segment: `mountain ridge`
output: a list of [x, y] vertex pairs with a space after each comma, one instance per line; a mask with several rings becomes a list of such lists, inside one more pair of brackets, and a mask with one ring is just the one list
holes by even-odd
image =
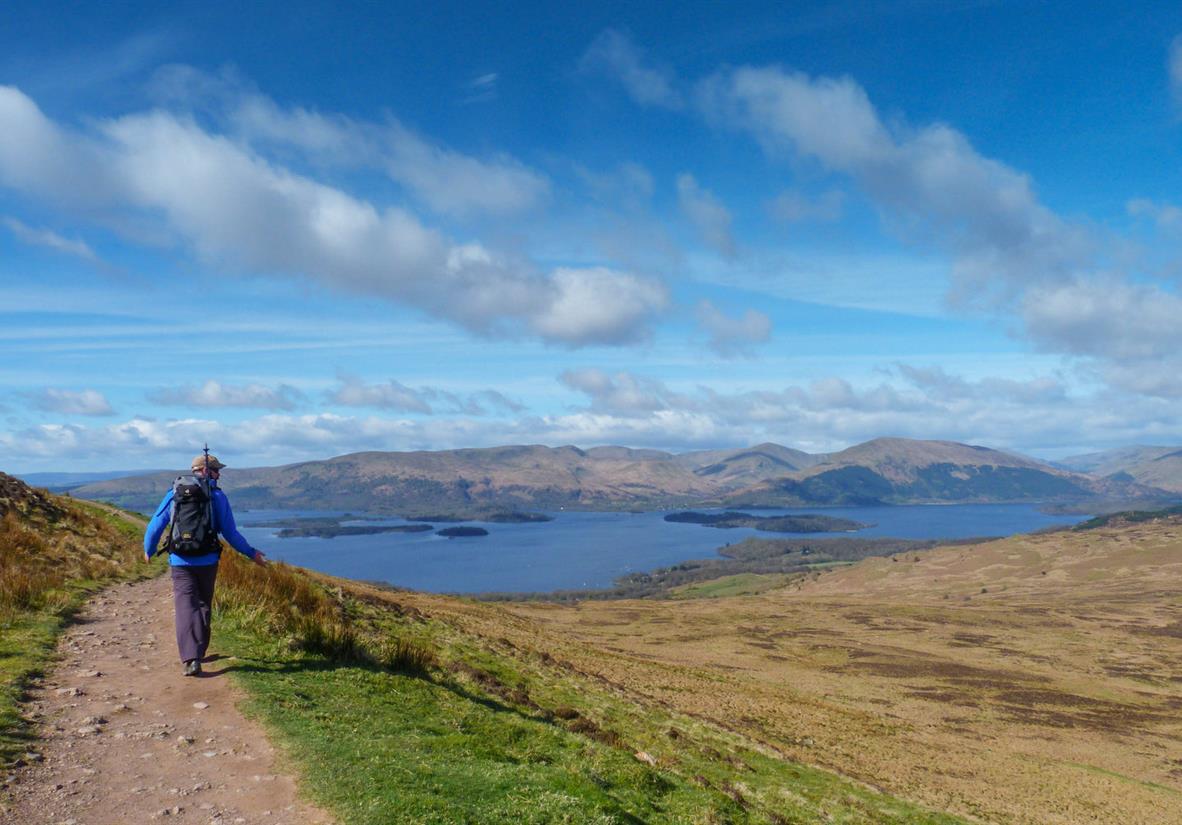
[[[369, 451], [272, 467], [231, 469], [221, 483], [239, 508], [322, 509], [399, 512], [425, 507], [462, 511], [488, 507], [516, 509], [675, 509], [685, 506], [810, 506], [889, 503], [1072, 502], [1104, 498], [1134, 501], [1168, 496], [1162, 491], [1126, 478], [1097, 478], [1009, 452], [956, 442], [881, 437], [834, 453], [813, 454], [770, 443], [728, 450], [693, 451], [681, 454], [616, 446], [583, 449], [573, 446], [516, 445], [436, 451], [381, 452]], [[153, 509], [177, 473], [166, 471], [81, 485], [72, 491], [79, 497], [105, 499], [140, 510]]]

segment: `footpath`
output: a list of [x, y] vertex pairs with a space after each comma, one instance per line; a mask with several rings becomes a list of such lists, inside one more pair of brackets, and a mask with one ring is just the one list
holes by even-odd
[[59, 641], [59, 660], [33, 693], [30, 711], [38, 726], [39, 739], [0, 792], [0, 823], [15, 825], [124, 825], [151, 822], [209, 825], [264, 825], [292, 823], [326, 825], [334, 820], [298, 797], [293, 777], [282, 774], [275, 752], [258, 724], [245, 718], [235, 706], [241, 695], [229, 678], [235, 659], [211, 657], [201, 677], [183, 677], [176, 653], [169, 578], [160, 576], [146, 581], [113, 586], [94, 597]]

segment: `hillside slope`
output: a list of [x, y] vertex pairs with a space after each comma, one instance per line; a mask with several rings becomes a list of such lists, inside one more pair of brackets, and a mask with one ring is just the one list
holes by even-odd
[[1071, 469], [1100, 476], [1113, 476], [1125, 474], [1141, 484], [1177, 493], [1182, 493], [1182, 447], [1146, 446], [1137, 446], [1076, 456], [1061, 460], [1060, 464]]
[[824, 457], [823, 461], [780, 479], [763, 482], [726, 498], [729, 506], [796, 506], [814, 504], [953, 503], [1081, 501], [1100, 498], [1136, 499], [1153, 497], [1162, 493], [1123, 479], [1099, 479], [1061, 469], [1033, 459], [983, 447], [943, 441], [922, 441], [882, 437]]
[[528, 620], [536, 645], [551, 645], [576, 667], [653, 701], [757, 738], [793, 758], [824, 765], [899, 794], [988, 821], [1037, 825], [1182, 822], [1182, 626], [1176, 609], [1182, 602], [1182, 521], [1166, 519], [1124, 527], [1015, 537], [986, 544], [871, 559], [758, 595], [690, 601], [585, 602], [574, 607], [531, 604], [513, 605], [512, 613]]
[[[761, 742], [620, 691], [550, 653], [554, 646], [511, 642], [510, 637], [532, 638], [530, 624], [495, 606], [387, 590], [307, 573], [275, 563], [261, 570], [229, 553], [219, 571], [214, 660], [203, 679], [185, 680], [173, 668], [170, 633], [153, 633], [171, 610], [164, 579], [109, 591], [96, 599], [69, 648], [64, 672], [72, 685], [85, 678], [85, 687], [40, 692], [41, 707], [54, 718], [41, 762], [22, 769], [14, 796], [0, 792], [0, 819], [19, 821], [72, 818], [121, 823], [147, 810], [176, 818], [210, 810], [214, 819], [272, 820], [262, 801], [281, 799], [281, 778], [265, 773], [269, 749], [233, 722], [224, 683], [202, 691], [205, 681], [231, 675], [245, 690], [251, 715], [265, 722], [285, 754], [285, 765], [300, 769], [303, 791], [349, 825], [384, 825], [391, 822], [464, 822], [481, 825], [569, 822], [605, 824], [712, 822], [759, 825], [840, 821], [860, 825], [959, 825], [959, 818], [921, 807], [834, 773], [784, 758]], [[9, 519], [36, 535], [37, 525], [23, 513], [70, 511], [79, 505], [44, 495], [28, 496], [18, 481], [12, 488], [36, 504]], [[314, 819], [285, 800], [283, 810], [303, 823]], [[152, 686], [129, 690], [147, 669]], [[150, 708], [166, 710], [166, 722], [151, 722]], [[203, 718], [222, 721], [211, 731], [200, 727]], [[178, 791], [167, 783], [190, 776]]]
[[[672, 509], [687, 506], [736, 505], [790, 506], [877, 503], [1033, 501], [1083, 501], [1101, 498], [1131, 500], [1165, 495], [1126, 479], [1097, 479], [996, 450], [949, 442], [879, 439], [833, 454], [812, 455], [770, 443], [731, 451], [690, 452], [682, 455], [609, 446], [583, 450], [573, 447], [516, 446], [428, 452], [366, 452], [272, 468], [229, 469], [222, 482], [239, 508], [330, 509], [398, 513], [511, 509]], [[78, 487], [75, 495], [107, 500], [145, 511], [155, 506], [175, 474], [166, 472], [139, 477], [108, 480]]]

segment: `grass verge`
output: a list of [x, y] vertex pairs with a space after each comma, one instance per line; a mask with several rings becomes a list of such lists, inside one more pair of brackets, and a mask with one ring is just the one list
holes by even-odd
[[10, 765], [33, 745], [30, 722], [21, 715], [20, 704], [31, 681], [43, 672], [53, 653], [58, 634], [90, 595], [111, 582], [150, 575], [148, 567], [139, 562], [141, 527], [99, 506], [72, 501], [25, 488], [17, 499], [11, 482], [4, 487], [3, 516], [0, 520], [0, 767]]
[[[397, 595], [276, 565], [263, 571], [228, 557], [216, 622], [219, 648], [237, 658], [229, 667], [250, 696], [246, 708], [270, 730], [314, 799], [348, 823], [726, 823], [954, 823], [960, 820], [895, 799], [823, 770], [793, 763], [754, 741], [638, 699], [588, 677], [551, 656], [474, 633], [445, 608], [436, 614], [400, 603]], [[440, 605], [500, 613], [496, 606], [440, 599]]]

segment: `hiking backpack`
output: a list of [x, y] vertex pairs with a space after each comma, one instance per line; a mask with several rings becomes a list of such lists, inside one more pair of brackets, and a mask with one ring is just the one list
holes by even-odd
[[219, 550], [220, 546], [213, 520], [212, 491], [205, 482], [195, 476], [179, 476], [173, 484], [173, 498], [171, 506], [171, 521], [167, 544], [169, 551], [181, 556], [200, 556]]

